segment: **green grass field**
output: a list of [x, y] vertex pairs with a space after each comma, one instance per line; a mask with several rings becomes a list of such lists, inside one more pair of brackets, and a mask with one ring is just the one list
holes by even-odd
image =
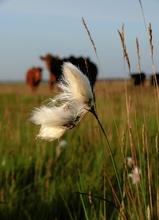
[[[48, 98], [53, 97], [54, 93], [50, 92], [47, 84], [41, 84], [36, 94], [32, 94], [29, 89], [25, 84], [18, 83], [6, 84], [0, 84], [0, 175], [0, 220], [59, 220], [70, 219], [74, 220], [89, 219], [93, 220], [106, 219], [125, 219], [140, 220], [150, 219], [157, 220], [159, 217], [158, 209], [159, 205], [158, 147], [159, 127], [159, 105], [155, 89], [147, 83], [144, 87], [133, 87], [130, 82], [118, 81], [98, 81], [95, 86], [96, 110], [98, 116], [107, 136], [106, 139], [93, 115], [89, 112], [80, 123], [73, 129], [69, 131], [59, 140], [52, 142], [34, 140], [40, 128], [33, 124], [28, 120], [31, 110], [35, 107], [39, 106]], [[133, 184], [132, 180], [129, 175], [133, 169], [127, 165], [127, 157], [131, 157], [134, 162], [133, 167], [138, 167], [141, 171], [138, 183]], [[65, 140], [68, 144], [61, 149], [59, 147], [61, 140]]]

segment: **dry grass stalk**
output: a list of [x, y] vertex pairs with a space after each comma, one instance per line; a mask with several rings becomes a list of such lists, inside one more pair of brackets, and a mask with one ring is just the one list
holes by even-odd
[[86, 68], [87, 73], [89, 73], [88, 68], [88, 63], [86, 58], [84, 58], [84, 60]]
[[[118, 29], [118, 34], [119, 34], [123, 50], [123, 54], [124, 60], [125, 61], [125, 58], [126, 59], [128, 66], [130, 74], [131, 72], [130, 67], [130, 63], [128, 55], [126, 49], [125, 41], [124, 32], [124, 24], [122, 25], [122, 29], [121, 33]], [[126, 80], [125, 81], [125, 93], [126, 103], [127, 115], [128, 127], [130, 127], [129, 120], [130, 122], [129, 117], [129, 108], [128, 95], [127, 91]], [[124, 61], [124, 65], [125, 63]], [[125, 68], [125, 64], [124, 66]]]
[[152, 216], [153, 210], [153, 204], [152, 200], [153, 202], [152, 195], [152, 186], [151, 182], [152, 178], [152, 172], [150, 164], [150, 156], [148, 142], [147, 133], [145, 125], [143, 125], [142, 128], [142, 134], [145, 147], [146, 153], [147, 170], [148, 184], [149, 200], [150, 212], [150, 216]]
[[[96, 47], [94, 42], [91, 36], [90, 31], [89, 31], [85, 21], [83, 17], [82, 18], [82, 22], [86, 30], [90, 40], [93, 46], [97, 59], [98, 60], [99, 66], [101, 70], [102, 73], [102, 70], [99, 58], [98, 56]], [[111, 107], [111, 103], [107, 89], [107, 87], [105, 87], [106, 94], [109, 102], [110, 107]], [[114, 117], [113, 111], [112, 110], [113, 117], [115, 124], [118, 135], [119, 138], [119, 134], [118, 131]], [[124, 29], [122, 31], [124, 36]], [[86, 61], [85, 59], [85, 64], [87, 67]], [[120, 138], [119, 139], [120, 141]]]
[[148, 28], [149, 39], [150, 49], [150, 53], [153, 58], [153, 50], [152, 37], [152, 32], [151, 23], [149, 23]]
[[87, 32], [91, 42], [95, 51], [95, 52], [97, 56], [97, 50], [94, 42], [89, 31], [85, 22], [84, 18], [82, 16], [82, 22]]
[[159, 98], [158, 86], [156, 77], [156, 73], [154, 64], [153, 55], [153, 51], [152, 36], [152, 32], [151, 23], [149, 23], [148, 28], [148, 34], [149, 40], [150, 50], [150, 54], [152, 61], [153, 67], [154, 79], [155, 83], [154, 81], [156, 89], [157, 90], [158, 98]]
[[86, 30], [90, 40], [92, 44], [97, 58], [101, 71], [102, 73], [102, 70], [100, 62], [97, 51], [95, 44], [92, 38], [89, 30], [83, 17], [82, 18], [82, 22]]
[[122, 204], [119, 200], [118, 195], [116, 193], [111, 181], [107, 173], [105, 168], [103, 166], [104, 172], [104, 173], [110, 186], [115, 199], [120, 208], [120, 212], [122, 215], [122, 219], [127, 219], [124, 208]]
[[118, 31], [120, 38], [123, 50], [123, 54], [125, 59], [126, 59], [130, 73], [131, 71], [130, 72], [131, 67], [130, 69], [130, 63], [126, 48], [124, 36], [124, 23], [122, 26], [122, 31], [121, 33], [118, 29]]
[[[128, 94], [127, 90], [126, 81], [125, 82], [125, 92], [126, 104], [127, 120], [127, 124], [129, 133], [129, 137], [131, 149], [133, 156], [134, 159], [133, 149], [134, 149], [133, 145], [134, 147], [134, 142], [132, 133], [131, 128], [130, 114], [131, 102], [131, 97], [128, 98]], [[119, 34], [123, 50], [123, 52], [124, 62], [126, 59], [127, 63], [129, 70], [130, 74], [131, 72], [130, 63], [128, 55], [126, 49], [125, 41], [124, 32], [124, 24], [122, 25], [122, 29], [121, 33], [118, 29], [118, 34]], [[126, 188], [126, 184], [124, 187]]]
[[136, 49], [138, 61], [138, 68], [139, 74], [141, 72], [140, 63], [140, 58], [139, 49], [139, 45], [138, 38], [136, 38]]
[[[116, 165], [113, 158], [110, 145], [106, 134], [102, 126], [101, 125], [100, 121], [99, 121], [98, 117], [96, 117], [98, 115], [95, 116], [96, 115], [92, 112], [93, 113], [96, 118], [98, 122], [98, 123], [100, 126], [103, 132], [103, 133], [105, 136], [108, 146], [112, 160], [113, 165], [117, 179], [119, 187], [120, 192], [122, 195], [121, 190], [119, 179], [117, 170]], [[94, 42], [89, 31], [85, 22], [84, 18], [82, 16], [82, 21], [84, 26], [86, 30], [90, 40], [93, 46], [96, 56], [98, 60], [98, 62], [102, 73], [102, 67], [101, 69], [100, 61], [98, 56], [96, 47]], [[107, 90], [106, 89], [106, 93], [110, 104], [111, 105], [109, 97]], [[113, 117], [114, 119], [114, 114]], [[112, 113], [113, 115], [113, 112]], [[115, 124], [116, 126], [116, 123]]]
[[150, 55], [152, 60], [153, 68], [154, 69], [153, 55], [153, 51], [152, 38], [152, 32], [151, 23], [149, 23], [148, 28], [148, 32], [147, 29], [147, 25], [145, 17], [143, 8], [141, 0], [139, 0], [139, 2], [142, 13], [144, 24], [146, 31], [149, 45], [150, 49]]
[[157, 82], [156, 77], [156, 72], [154, 62], [153, 56], [153, 52], [152, 37], [152, 30], [151, 25], [149, 22], [148, 29], [147, 31], [147, 25], [145, 17], [143, 8], [141, 0], [139, 0], [139, 2], [143, 18], [144, 24], [145, 27], [148, 40], [150, 52], [151, 61], [152, 63], [152, 67], [154, 75], [155, 83], [155, 87], [157, 94], [158, 100], [159, 98], [159, 94]]
[[[140, 58], [139, 43], [138, 38], [136, 38], [136, 50], [138, 61], [138, 71], [140, 75], [140, 79], [141, 77], [141, 71]], [[141, 98], [142, 108], [144, 110], [143, 97], [143, 88], [141, 85], [140, 89], [141, 87], [142, 100]], [[143, 110], [143, 117], [145, 125], [146, 125], [146, 123], [144, 111]]]

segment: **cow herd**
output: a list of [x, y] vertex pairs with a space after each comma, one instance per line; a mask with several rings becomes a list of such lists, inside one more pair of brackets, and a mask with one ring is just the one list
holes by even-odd
[[[51, 91], [54, 85], [54, 84], [60, 80], [62, 76], [62, 68], [63, 62], [70, 62], [76, 66], [86, 75], [87, 75], [90, 81], [91, 86], [93, 87], [95, 83], [97, 78], [98, 72], [97, 66], [88, 58], [78, 57], [71, 56], [67, 58], [60, 59], [58, 56], [53, 56], [52, 54], [48, 54], [45, 56], [40, 56], [39, 58], [43, 61], [45, 62], [46, 67], [49, 72], [49, 87]], [[26, 81], [27, 83], [30, 87], [33, 93], [34, 92], [35, 92], [38, 86], [41, 81], [42, 73], [42, 68], [38, 67], [33, 67], [29, 69], [26, 74]]]
[[[49, 73], [49, 89], [52, 90], [55, 83], [59, 81], [61, 79], [62, 75], [62, 68], [63, 62], [70, 62], [79, 68], [83, 73], [87, 75], [90, 81], [90, 83], [92, 87], [94, 86], [97, 79], [98, 71], [97, 66], [88, 58], [69, 56], [71, 57], [61, 59], [57, 56], [53, 56], [52, 54], [48, 54], [46, 56], [42, 56], [38, 57], [43, 61], [44, 61], [47, 69]], [[42, 73], [43, 69], [40, 67], [30, 67], [26, 73], [26, 81], [29, 86], [30, 87], [32, 92], [36, 91], [42, 79]], [[131, 74], [132, 81], [134, 86], [143, 85], [144, 85], [146, 78], [146, 74], [143, 72], [139, 73], [135, 73]], [[150, 79], [151, 85], [155, 85], [153, 86], [159, 85], [159, 73], [154, 74], [151, 74]]]

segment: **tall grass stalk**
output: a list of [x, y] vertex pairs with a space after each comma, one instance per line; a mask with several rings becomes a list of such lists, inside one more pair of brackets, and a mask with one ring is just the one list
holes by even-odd
[[[154, 92], [155, 99], [155, 103], [157, 103], [157, 99], [158, 98], [159, 100], [159, 91], [157, 81], [156, 75], [155, 62], [154, 64], [153, 49], [154, 47], [152, 41], [152, 32], [151, 23], [148, 24], [148, 28], [147, 26], [146, 17], [145, 19], [144, 11], [141, 0], [139, 0], [139, 2], [143, 18], [145, 28], [147, 35], [148, 43], [149, 47], [150, 55], [152, 66], [153, 73], [154, 75], [155, 83], [154, 90], [156, 90], [155, 94]], [[154, 215], [153, 214], [152, 194], [151, 178], [150, 169], [150, 164], [149, 157], [150, 159], [149, 151], [149, 147], [146, 141], [147, 160], [148, 179], [149, 198], [150, 206], [150, 216]], [[158, 115], [159, 111], [158, 110], [157, 105], [155, 106], [156, 112], [156, 116], [157, 120], [158, 130], [159, 131]], [[157, 196], [158, 194], [159, 188], [158, 183], [156, 187], [157, 192]], [[156, 95], [157, 97], [156, 99]]]
[[[137, 203], [139, 208], [139, 212], [136, 211], [136, 217], [139, 219], [148, 219], [147, 211], [147, 207], [149, 207], [149, 216], [154, 217], [153, 211], [152, 184], [152, 177], [151, 173], [150, 156], [149, 150], [150, 146], [148, 140], [148, 134], [146, 121], [145, 112], [145, 105], [143, 101], [144, 100], [143, 93], [143, 89], [142, 85], [140, 88], [141, 94], [141, 112], [143, 119], [143, 130], [144, 136], [143, 141], [144, 151], [146, 155], [146, 163], [147, 177], [145, 176], [141, 176], [144, 178], [146, 177], [148, 182], [146, 183], [147, 187], [148, 191], [148, 197], [147, 197], [144, 184], [142, 180], [141, 183], [142, 187], [141, 187], [137, 185], [136, 187]], [[129, 133], [129, 135], [131, 150], [132, 157], [137, 167], [143, 167], [143, 152], [141, 152], [140, 147], [140, 139], [137, 121], [138, 121], [135, 116], [135, 118], [136, 125], [137, 131], [138, 137], [137, 135], [138, 148], [138, 150], [135, 141], [134, 136], [132, 128], [132, 122], [130, 117], [131, 105], [130, 98], [128, 101], [128, 97], [127, 88], [125, 85], [126, 104], [127, 114], [127, 121]], [[130, 67], [130, 63], [127, 51], [126, 50], [124, 34], [124, 28], [122, 25], [122, 31], [120, 32], [118, 31], [121, 41], [123, 50], [124, 64], [124, 70], [126, 69], [125, 66], [125, 59], [126, 61], [129, 69], [129, 73], [131, 73]], [[136, 45], [138, 60], [138, 68], [140, 74], [140, 63], [139, 46], [137, 38], [136, 40]], [[153, 58], [152, 34], [152, 31], [149, 26], [149, 34], [151, 35], [150, 39], [151, 53], [151, 58]], [[133, 202], [134, 206], [135, 210], [138, 210], [135, 208], [136, 204], [134, 203]], [[142, 197], [140, 196], [140, 192], [142, 193]], [[148, 202], [147, 200], [146, 198], [148, 198]]]
[[140, 5], [141, 10], [144, 24], [147, 36], [149, 48], [152, 65], [152, 68], [154, 76], [155, 82], [155, 87], [157, 94], [158, 100], [159, 98], [159, 93], [157, 81], [156, 75], [155, 62], [154, 64], [153, 51], [152, 36], [152, 31], [151, 24], [150, 22], [147, 28], [147, 24], [145, 16], [143, 7], [142, 2], [141, 0], [138, 0]]
[[[107, 143], [111, 158], [114, 170], [117, 180], [120, 193], [120, 194], [122, 198], [122, 192], [121, 185], [118, 173], [117, 167], [115, 163], [115, 162], [111, 148], [110, 144], [105, 131], [95, 111], [94, 110], [93, 108], [91, 111], [91, 112], [95, 117], [105, 137]], [[97, 51], [95, 44], [92, 38], [89, 30], [83, 17], [82, 20], [84, 26], [86, 30], [90, 40], [92, 44], [98, 61], [101, 72], [102, 70], [100, 62]], [[106, 89], [106, 94], [111, 108], [111, 102], [109, 98], [109, 96], [107, 91]], [[118, 132], [118, 131], [115, 120], [114, 121], [114, 125], [115, 123], [117, 134]], [[113, 117], [114, 119], [113, 110], [112, 112]], [[119, 138], [119, 135], [118, 136]]]

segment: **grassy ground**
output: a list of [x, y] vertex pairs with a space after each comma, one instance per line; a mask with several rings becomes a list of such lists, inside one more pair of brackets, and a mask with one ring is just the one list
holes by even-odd
[[[96, 109], [98, 116], [107, 135], [107, 140], [104, 136], [96, 120], [91, 113], [87, 114], [78, 126], [68, 132], [59, 140], [53, 142], [39, 141], [35, 140], [39, 128], [28, 121], [29, 114], [33, 108], [42, 104], [42, 102], [53, 95], [49, 90], [47, 84], [41, 84], [36, 94], [32, 94], [29, 89], [25, 84], [18, 83], [8, 84], [0, 84], [0, 171], [1, 175], [0, 182], [0, 219], [5, 220], [32, 219], [30, 220], [69, 219], [130, 219], [134, 220], [157, 219], [157, 208], [159, 204], [158, 165], [158, 111], [159, 107], [154, 88], [147, 83], [144, 87], [133, 87], [130, 82], [126, 82], [126, 91], [124, 81], [98, 81], [95, 87]], [[129, 174], [133, 172], [134, 167], [138, 167], [141, 171], [138, 184], [133, 184]], [[127, 157], [131, 157], [133, 161], [132, 167], [128, 166], [127, 161]], [[66, 147], [60, 148], [61, 139], [67, 142]], [[89, 194], [89, 196], [80, 194], [76, 192]]]

